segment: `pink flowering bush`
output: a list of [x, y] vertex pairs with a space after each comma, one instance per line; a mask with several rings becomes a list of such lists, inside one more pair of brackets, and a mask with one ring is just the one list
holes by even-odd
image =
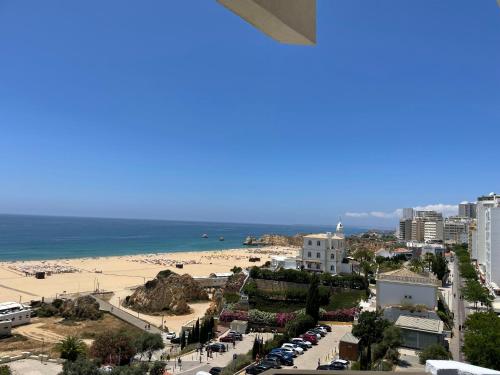
[[278, 327], [283, 327], [290, 321], [296, 318], [296, 314], [292, 312], [281, 312], [276, 314], [276, 323]]
[[321, 314], [320, 319], [326, 321], [332, 321], [349, 322], [353, 321], [356, 314], [357, 314], [358, 310], [357, 308], [349, 308], [345, 309], [340, 309], [332, 311], [327, 311]]
[[239, 320], [248, 321], [248, 312], [244, 311], [237, 311], [225, 310], [221, 313], [219, 318], [221, 322], [231, 322], [234, 320]]

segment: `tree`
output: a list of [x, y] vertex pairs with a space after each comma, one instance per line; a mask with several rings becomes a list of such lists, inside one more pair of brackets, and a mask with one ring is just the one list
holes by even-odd
[[180, 336], [180, 344], [181, 350], [184, 349], [184, 348], [186, 344], [186, 334], [184, 330], [183, 330]]
[[398, 363], [399, 358], [399, 354], [398, 347], [401, 346], [401, 333], [399, 328], [391, 324], [385, 328], [383, 332], [383, 336], [382, 341], [378, 343], [373, 345], [373, 352], [372, 359], [373, 361], [382, 360], [386, 360], [394, 364]]
[[440, 255], [438, 255], [433, 257], [432, 266], [431, 271], [436, 275], [438, 279], [442, 281], [444, 277], [448, 272], [448, 267], [447, 262], [444, 256]]
[[193, 332], [193, 342], [200, 342], [200, 323], [199, 318], [198, 318], [195, 324], [195, 326]]
[[479, 312], [469, 315], [465, 323], [465, 330], [463, 352], [468, 360], [471, 364], [496, 370], [500, 370], [500, 320], [494, 312], [491, 311], [487, 312]]
[[372, 261], [374, 257], [373, 252], [363, 247], [358, 249], [353, 253], [353, 258], [358, 261], [361, 262], [365, 261], [370, 262]]
[[452, 358], [450, 353], [445, 347], [438, 343], [427, 346], [424, 350], [419, 353], [419, 360], [420, 364], [425, 364], [427, 360], [448, 360]]
[[78, 357], [82, 356], [82, 357], [86, 355], [87, 351], [87, 346], [82, 340], [75, 336], [68, 336], [56, 345], [56, 350], [60, 351], [60, 358], [65, 359], [69, 361], [75, 361]]
[[309, 329], [314, 327], [317, 321], [309, 315], [301, 315], [285, 324], [285, 328], [286, 334], [291, 338], [296, 337]]
[[383, 318], [381, 314], [378, 312], [365, 311], [360, 314], [357, 324], [353, 326], [352, 333], [355, 336], [360, 339], [360, 344], [366, 351], [366, 355], [361, 362], [361, 368], [365, 370], [368, 369], [371, 361], [371, 348], [372, 344], [380, 342], [383, 337], [383, 333], [386, 327], [390, 325], [389, 321]]
[[10, 369], [7, 365], [1, 365], [0, 368], [0, 375], [11, 375], [12, 373]]
[[97, 366], [94, 362], [84, 358], [80, 357], [73, 361], [67, 361], [63, 364], [63, 368], [62, 375], [99, 375], [101, 374]]
[[490, 295], [488, 289], [483, 286], [478, 280], [470, 279], [466, 281], [466, 285], [462, 289], [462, 293], [464, 298], [468, 301], [474, 303], [475, 310], [477, 310], [477, 304], [480, 302], [488, 306], [490, 306], [493, 299]]
[[151, 367], [149, 373], [151, 375], [163, 375], [166, 364], [164, 362], [156, 361], [155, 361]]
[[92, 357], [100, 360], [100, 362], [116, 365], [128, 364], [130, 360], [136, 353], [136, 349], [133, 344], [133, 338], [123, 330], [117, 331], [106, 331], [96, 336], [96, 337], [90, 349], [90, 352]]
[[311, 279], [311, 280], [306, 300], [306, 314], [312, 317], [316, 323], [319, 319], [319, 310], [320, 306], [319, 291], [319, 284], [320, 280], [317, 274], [314, 274]]
[[418, 273], [422, 273], [424, 270], [424, 262], [419, 258], [414, 258], [410, 260], [409, 267], [412, 272]]
[[150, 359], [153, 352], [160, 349], [164, 349], [164, 343], [162, 338], [160, 334], [153, 334], [148, 332], [144, 332], [136, 339], [135, 344], [136, 351], [140, 353], [147, 353]]
[[430, 271], [432, 269], [432, 265], [435, 260], [435, 255], [431, 253], [426, 253], [424, 257], [425, 261], [427, 263], [427, 267]]

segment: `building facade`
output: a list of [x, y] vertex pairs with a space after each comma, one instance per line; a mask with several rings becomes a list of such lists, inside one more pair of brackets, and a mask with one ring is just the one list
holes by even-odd
[[459, 209], [458, 216], [463, 217], [470, 218], [468, 219], [476, 218], [476, 203], [467, 202], [463, 202], [459, 204]]
[[378, 275], [376, 286], [377, 306], [378, 309], [395, 306], [414, 305], [424, 305], [427, 309], [434, 310], [437, 305], [437, 292], [440, 282], [431, 275], [427, 275], [423, 276], [406, 269], [401, 269], [384, 273]]
[[345, 237], [343, 231], [343, 225], [339, 222], [336, 229], [336, 232], [332, 234], [331, 232], [316, 234], [312, 234], [304, 236], [304, 241], [300, 256], [300, 262], [302, 266], [306, 270], [335, 274], [343, 272], [342, 267], [342, 262], [345, 257]]
[[424, 241], [428, 242], [433, 241], [443, 241], [444, 237], [444, 225], [442, 219], [437, 219], [431, 220], [424, 221]]
[[484, 265], [486, 278], [486, 282], [491, 285], [496, 290], [500, 284], [500, 201], [499, 205], [494, 207], [490, 207], [485, 210], [485, 263]]
[[401, 219], [399, 223], [399, 226], [398, 237], [401, 242], [408, 241], [412, 239], [412, 223], [413, 219], [409, 218], [405, 218], [407, 219]]
[[468, 223], [470, 219], [463, 217], [451, 217], [444, 220], [444, 241], [449, 244], [461, 244], [468, 243]]

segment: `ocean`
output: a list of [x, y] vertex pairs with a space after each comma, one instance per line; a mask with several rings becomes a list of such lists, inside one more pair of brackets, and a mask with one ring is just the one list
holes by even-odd
[[[293, 235], [299, 233], [308, 233], [334, 231], [334, 226], [282, 225], [175, 221], [165, 220], [114, 219], [16, 215], [0, 215], [0, 261], [48, 259], [89, 257], [165, 252], [203, 251], [243, 247], [242, 243], [248, 235], [258, 237], [265, 234]], [[346, 234], [361, 233], [363, 228], [345, 228]], [[202, 238], [202, 234], [207, 234], [209, 238]], [[224, 236], [224, 241], [219, 241], [220, 236]]]

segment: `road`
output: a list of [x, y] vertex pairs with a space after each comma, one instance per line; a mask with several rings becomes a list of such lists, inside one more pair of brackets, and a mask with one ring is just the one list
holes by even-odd
[[454, 318], [453, 337], [450, 341], [450, 350], [453, 356], [456, 361], [463, 361], [463, 355], [461, 349], [463, 342], [463, 330], [459, 330], [459, 326], [463, 326], [466, 318], [466, 313], [464, 300], [459, 298], [461, 294], [462, 280], [459, 271], [458, 260], [455, 256], [452, 264], [453, 284], [452, 288], [453, 294], [453, 305], [452, 309], [454, 313]]

